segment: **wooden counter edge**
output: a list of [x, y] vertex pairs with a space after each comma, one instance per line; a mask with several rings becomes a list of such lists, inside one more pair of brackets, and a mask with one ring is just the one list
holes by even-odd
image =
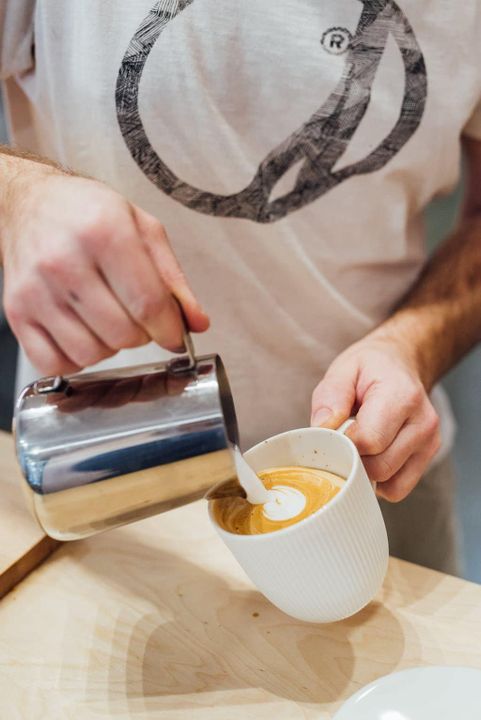
[[0, 431], [0, 541], [2, 545], [0, 555], [0, 599], [4, 596], [41, 564], [61, 543], [45, 535], [32, 516], [21, 492], [21, 473], [15, 455], [14, 444], [12, 435]]
[[42, 539], [29, 549], [28, 553], [22, 556], [5, 570], [0, 574], [0, 600], [11, 590], [25, 578], [56, 550], [62, 543], [45, 535]]

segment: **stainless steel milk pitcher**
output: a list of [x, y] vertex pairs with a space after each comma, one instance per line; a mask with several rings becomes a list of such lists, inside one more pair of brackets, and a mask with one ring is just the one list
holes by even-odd
[[190, 338], [186, 332], [185, 341], [188, 355], [168, 362], [103, 372], [42, 379], [27, 387], [18, 399], [14, 423], [17, 455], [23, 473], [32, 511], [47, 535], [62, 540], [78, 539], [177, 507], [200, 498], [213, 486], [236, 478], [233, 449], [238, 443], [238, 431], [233, 401], [222, 360], [216, 355], [195, 358]]

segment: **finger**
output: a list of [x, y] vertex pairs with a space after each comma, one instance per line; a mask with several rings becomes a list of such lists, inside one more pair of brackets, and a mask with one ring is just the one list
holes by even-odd
[[154, 217], [138, 208], [134, 208], [135, 219], [140, 232], [146, 244], [151, 257], [159, 273], [169, 290], [181, 303], [190, 329], [194, 332], [205, 332], [209, 327], [210, 321], [208, 316], [196, 298], [176, 257], [164, 228]]
[[[44, 294], [39, 288], [38, 308], [32, 316], [37, 325], [44, 327], [64, 355], [76, 366], [80, 368], [85, 368], [113, 355], [114, 351], [103, 343], [82, 321], [70, 307], [58, 305], [51, 294], [47, 290]], [[45, 318], [49, 318], [49, 328], [45, 327]]]
[[17, 334], [18, 339], [30, 361], [39, 372], [43, 375], [60, 375], [69, 374], [77, 372], [80, 368], [76, 365], [62, 352], [48, 332], [44, 328], [39, 325], [31, 323], [25, 323], [19, 330]]
[[388, 481], [377, 486], [377, 492], [378, 496], [392, 503], [396, 503], [404, 500], [417, 485], [428, 466], [430, 461], [440, 447], [436, 442], [432, 442], [426, 449], [412, 455], [400, 470]]
[[114, 237], [108, 234], [97, 246], [97, 259], [98, 267], [114, 294], [134, 321], [141, 326], [150, 338], [166, 349], [177, 351], [183, 347], [183, 326], [178, 306], [153, 264], [150, 256], [140, 238], [134, 223], [126, 223]]
[[386, 382], [376, 382], [369, 387], [364, 396], [354, 422], [345, 434], [355, 443], [360, 455], [378, 455], [384, 452], [391, 444], [401, 428], [418, 409], [423, 397], [417, 387], [406, 389], [403, 393], [399, 393], [398, 388], [389, 386]]
[[311, 426], [336, 429], [346, 420], [350, 417], [356, 401], [357, 366], [349, 362], [342, 365], [333, 365], [328, 371], [313, 393], [312, 404]]
[[399, 432], [389, 447], [383, 452], [377, 455], [367, 455], [363, 456], [363, 463], [368, 476], [371, 481], [379, 483], [385, 483], [391, 479], [405, 464], [412, 455], [422, 450], [426, 443], [432, 440], [430, 429], [421, 422], [408, 422]]
[[69, 306], [83, 322], [107, 347], [116, 353], [119, 349], [138, 347], [151, 341], [148, 335], [130, 316], [115, 297], [102, 276], [93, 267], [74, 270], [70, 275], [68, 282], [56, 280], [50, 280], [50, 287], [55, 296], [61, 303]]

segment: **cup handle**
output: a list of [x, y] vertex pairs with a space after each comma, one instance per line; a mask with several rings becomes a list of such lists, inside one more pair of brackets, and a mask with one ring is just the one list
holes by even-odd
[[348, 429], [355, 421], [355, 417], [352, 417], [347, 420], [338, 428], [337, 427], [337, 432], [344, 434]]
[[[344, 434], [348, 429], [355, 421], [355, 417], [351, 417], [342, 424], [337, 430], [338, 433]], [[370, 481], [372, 487], [374, 491], [375, 493], [377, 489], [377, 482], [373, 481]]]

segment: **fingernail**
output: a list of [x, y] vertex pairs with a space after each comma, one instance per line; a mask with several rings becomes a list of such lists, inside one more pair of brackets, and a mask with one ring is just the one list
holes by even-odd
[[332, 411], [327, 408], [322, 408], [316, 412], [313, 416], [311, 421], [311, 425], [315, 427], [324, 425], [328, 422], [332, 415]]

